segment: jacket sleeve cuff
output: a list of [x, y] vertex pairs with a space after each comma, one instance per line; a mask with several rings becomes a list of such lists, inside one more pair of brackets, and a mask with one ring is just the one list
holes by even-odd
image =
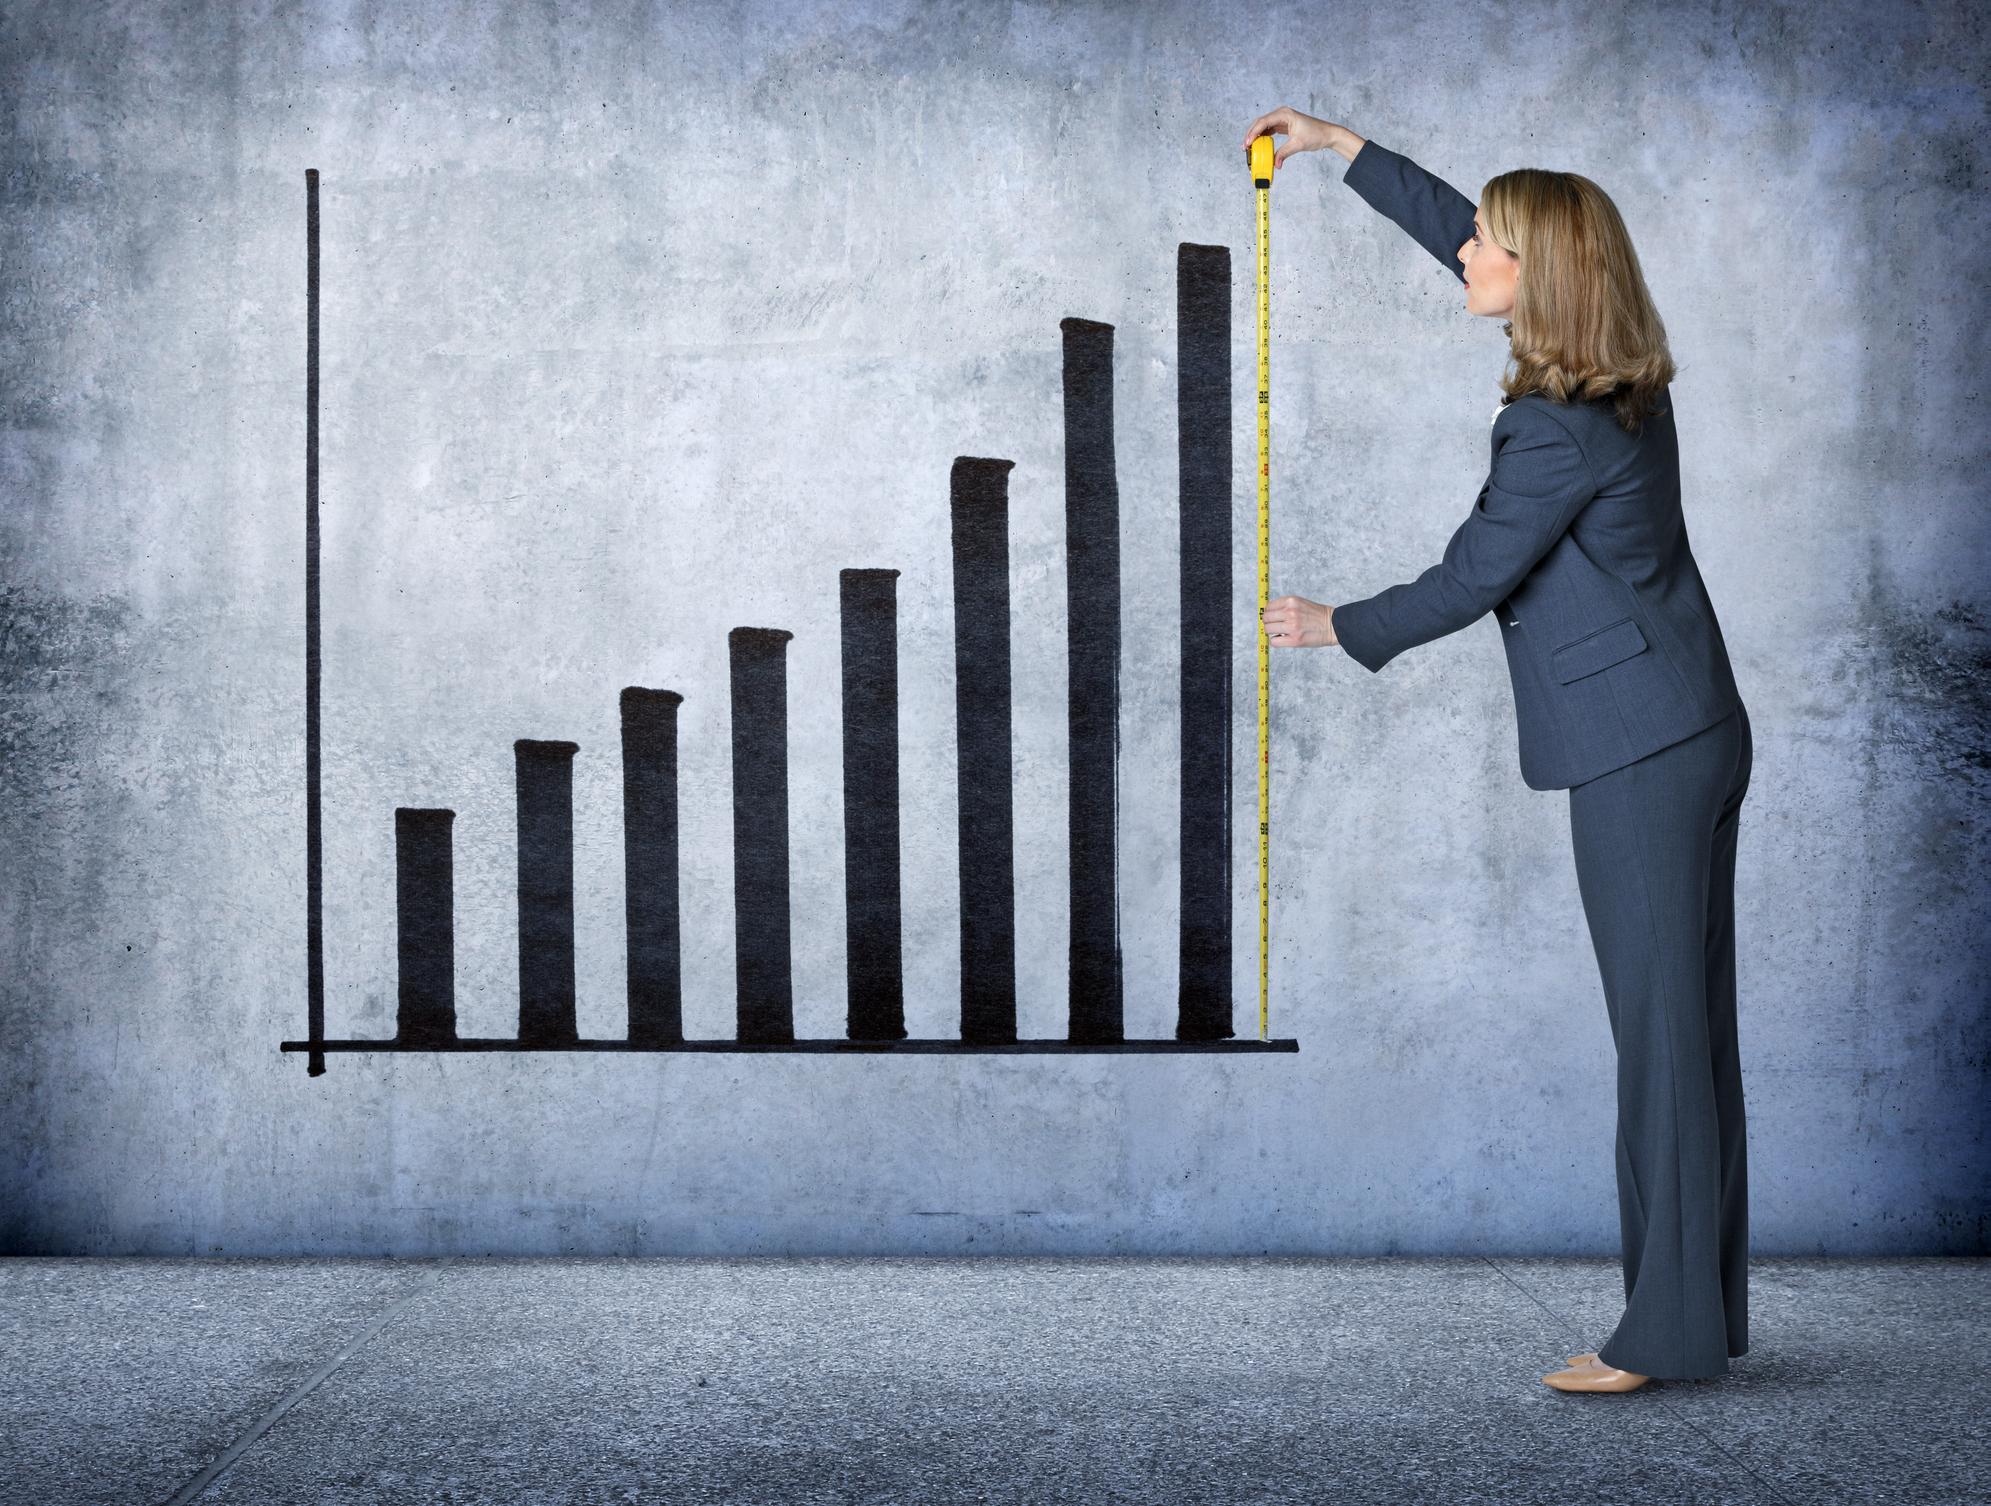
[[1333, 607], [1332, 625], [1338, 643], [1348, 655], [1372, 673], [1379, 672], [1394, 655], [1377, 640], [1367, 601]]

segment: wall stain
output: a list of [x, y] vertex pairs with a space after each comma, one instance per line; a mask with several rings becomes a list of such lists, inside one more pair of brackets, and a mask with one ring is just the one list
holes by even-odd
[[1880, 741], [1909, 753], [1945, 775], [1978, 787], [1979, 796], [1991, 794], [1991, 782], [1980, 777], [1991, 773], [1991, 635], [1982, 616], [1965, 602], [1955, 601], [1928, 614], [1883, 607], [1868, 620], [1865, 637], [1877, 659], [1886, 711], [1880, 723]]
[[110, 595], [75, 601], [22, 585], [0, 585], [0, 794], [14, 813], [27, 814], [78, 783], [94, 742], [93, 728], [108, 718], [117, 699], [103, 661], [127, 653], [132, 641], [129, 605]]

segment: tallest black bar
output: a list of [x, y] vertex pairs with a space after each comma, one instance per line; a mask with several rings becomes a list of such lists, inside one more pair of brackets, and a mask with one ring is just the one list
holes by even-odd
[[1232, 609], [1231, 264], [1226, 247], [1182, 244], [1178, 252], [1178, 419], [1181, 623], [1181, 881], [1178, 1040], [1215, 1040], [1232, 1036], [1231, 768]]
[[961, 1039], [966, 1042], [993, 1043], [1016, 1040], [1014, 885], [1011, 714], [1010, 606], [1007, 535], [1007, 460], [960, 457], [951, 471], [951, 520], [954, 578], [958, 777], [957, 782], [961, 924]]
[[1109, 1043], [1123, 1038], [1122, 978], [1117, 887], [1117, 785], [1121, 639], [1119, 517], [1113, 423], [1113, 326], [1077, 318], [1062, 320], [1067, 551], [1070, 896], [1069, 1039]]

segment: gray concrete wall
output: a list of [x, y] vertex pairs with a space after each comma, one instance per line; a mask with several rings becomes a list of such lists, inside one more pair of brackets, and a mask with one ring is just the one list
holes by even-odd
[[[1582, 170], [1621, 203], [1673, 338], [1689, 523], [1753, 714], [1759, 754], [1740, 861], [1743, 1022], [1757, 1249], [1788, 1253], [1984, 1250], [1986, 695], [1984, 20], [1966, 5], [540, 5], [11, 5], [4, 16], [4, 733], [0, 1248], [18, 1252], [1612, 1252], [1611, 1045], [1569, 861], [1565, 799], [1523, 788], [1496, 629], [1484, 623], [1370, 676], [1333, 651], [1276, 664], [1275, 1032], [1300, 1038], [1297, 1058], [341, 1057], [317, 1080], [276, 1046], [305, 1028], [302, 723], [303, 169], [323, 170], [328, 1027], [334, 1036], [394, 1029], [393, 807], [457, 809], [458, 1002], [465, 1034], [509, 1034], [515, 1019], [511, 740], [575, 739], [581, 1031], [620, 1035], [623, 979], [615, 691], [628, 683], [682, 690], [686, 1033], [730, 1035], [733, 979], [726, 628], [790, 627], [797, 1030], [840, 1034], [844, 994], [836, 569], [900, 568], [908, 1018], [914, 1035], [951, 1034], [958, 990], [947, 464], [957, 454], [1011, 457], [1021, 1028], [1063, 1034], [1065, 633], [1058, 319], [1115, 323], [1126, 636], [1121, 836], [1129, 1034], [1168, 1036], [1175, 1002], [1175, 244], [1228, 243], [1248, 275], [1252, 204], [1235, 145], [1253, 114], [1288, 101], [1418, 157], [1466, 190], [1517, 164]], [[1336, 601], [1407, 578], [1434, 558], [1478, 488], [1504, 343], [1439, 269], [1340, 185], [1340, 160], [1310, 157], [1275, 188], [1275, 585]], [[1250, 292], [1237, 300], [1238, 1019], [1255, 1003], [1250, 808]]]

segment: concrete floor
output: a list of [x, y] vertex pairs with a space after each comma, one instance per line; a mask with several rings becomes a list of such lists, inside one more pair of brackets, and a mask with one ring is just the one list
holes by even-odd
[[0, 1261], [0, 1501], [27, 1503], [244, 1503], [1003, 1502], [1982, 1502], [1991, 1498], [1991, 1261], [1760, 1260], [1753, 1268], [1754, 1351], [1719, 1382], [1655, 1384], [1624, 1397], [1564, 1397], [1539, 1384], [1559, 1353], [1596, 1344], [1617, 1316], [1616, 1263], [1590, 1260], [1015, 1259], [955, 1260], [20, 1260]]

